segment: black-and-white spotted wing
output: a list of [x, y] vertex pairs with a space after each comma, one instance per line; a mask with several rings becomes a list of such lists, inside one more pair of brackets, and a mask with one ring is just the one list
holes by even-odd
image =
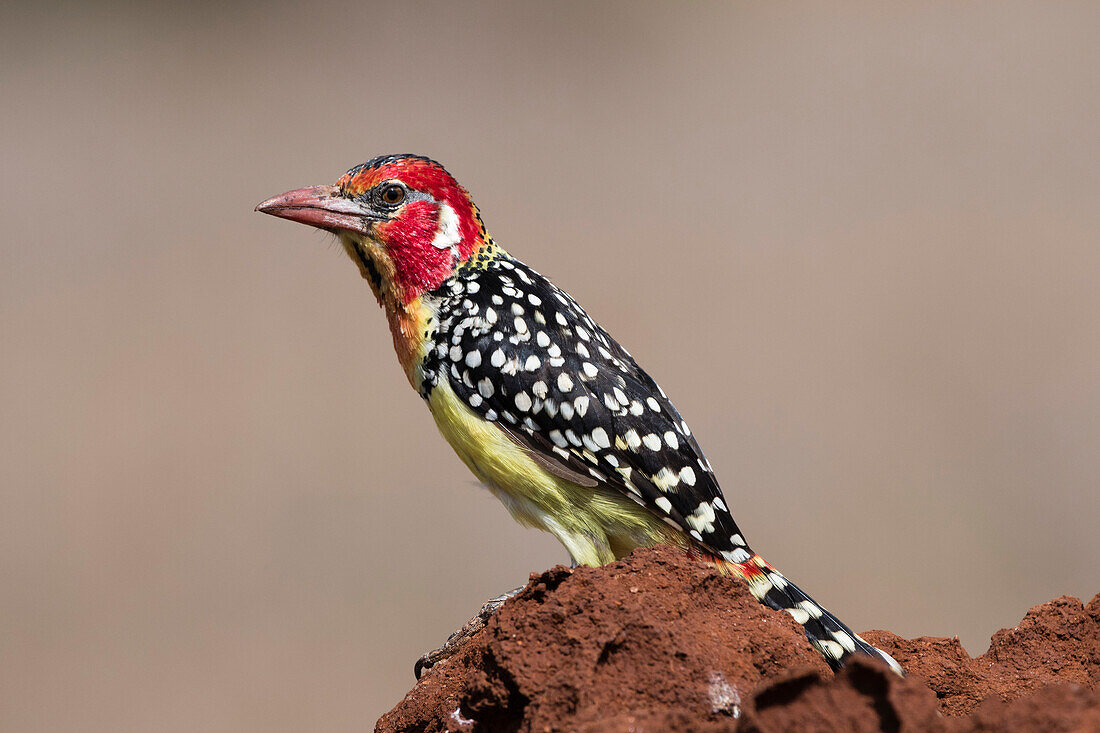
[[519, 261], [502, 256], [483, 266], [467, 268], [437, 293], [441, 302], [434, 350], [425, 361], [423, 391], [426, 396], [444, 374], [459, 397], [487, 420], [496, 422], [546, 463], [581, 484], [611, 486], [684, 530], [700, 543], [736, 562], [747, 558], [745, 542], [725, 504], [711, 468], [685, 422], [654, 381], [635, 362], [631, 356], [568, 295]]

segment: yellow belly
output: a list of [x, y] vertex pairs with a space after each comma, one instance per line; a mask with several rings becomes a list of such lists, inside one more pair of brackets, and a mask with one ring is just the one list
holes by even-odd
[[549, 473], [494, 424], [484, 420], [457, 397], [445, 379], [430, 392], [429, 407], [440, 431], [466, 465], [503, 502], [516, 521], [554, 534], [565, 546], [575, 563], [593, 566], [613, 561], [638, 547], [664, 543], [687, 544], [687, 537], [614, 489], [588, 488]]

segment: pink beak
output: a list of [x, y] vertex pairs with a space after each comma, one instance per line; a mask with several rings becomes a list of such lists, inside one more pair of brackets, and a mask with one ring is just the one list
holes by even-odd
[[370, 223], [374, 218], [369, 210], [352, 200], [339, 195], [339, 188], [325, 185], [303, 188], [289, 191], [269, 199], [256, 206], [255, 210], [260, 212], [334, 232], [341, 230], [348, 230], [366, 234], [369, 230]]

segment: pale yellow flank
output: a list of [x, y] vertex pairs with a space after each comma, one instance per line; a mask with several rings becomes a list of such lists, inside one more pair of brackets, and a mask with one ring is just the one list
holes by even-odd
[[505, 505], [516, 520], [523, 524], [550, 532], [561, 541], [577, 564], [592, 566], [602, 565], [624, 556], [635, 548], [662, 543], [687, 544], [685, 536], [630, 499], [612, 490], [585, 487], [549, 473], [493, 423], [484, 420], [460, 400], [444, 379], [430, 392], [429, 407], [442, 434], [466, 465]]

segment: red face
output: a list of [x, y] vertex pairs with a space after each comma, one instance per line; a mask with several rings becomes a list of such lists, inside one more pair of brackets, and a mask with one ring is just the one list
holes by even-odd
[[335, 232], [371, 281], [400, 301], [407, 303], [440, 285], [485, 242], [485, 233], [469, 195], [440, 164], [420, 156], [398, 155], [378, 158], [351, 169], [332, 186], [318, 186], [291, 191], [261, 203], [256, 210]]

